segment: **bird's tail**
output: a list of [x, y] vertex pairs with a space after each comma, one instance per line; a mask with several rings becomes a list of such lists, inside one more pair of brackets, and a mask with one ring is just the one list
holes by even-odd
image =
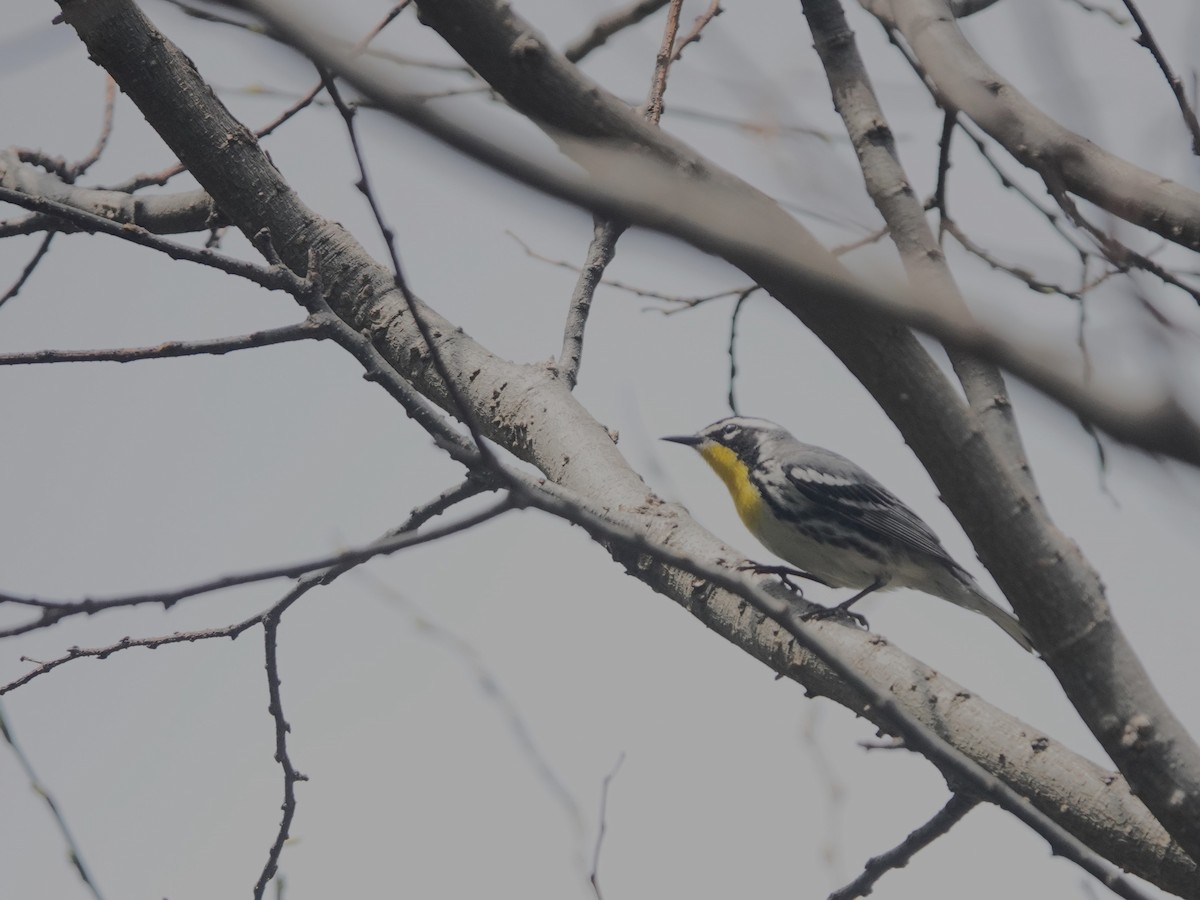
[[996, 624], [1025, 649], [1030, 652], [1037, 652], [1029, 635], [1015, 616], [991, 600], [965, 571], [948, 570], [942, 584], [938, 586], [944, 589], [937, 592], [944, 598], [957, 605], [984, 615]]

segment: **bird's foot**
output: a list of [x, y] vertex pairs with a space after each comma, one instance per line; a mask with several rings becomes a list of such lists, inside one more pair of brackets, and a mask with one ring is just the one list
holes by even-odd
[[847, 608], [843, 605], [829, 607], [818, 607], [799, 616], [804, 621], [819, 621], [829, 619], [852, 619], [856, 622], [865, 630], [870, 631], [870, 627], [866, 617]]
[[792, 581], [792, 577], [803, 578], [821, 584], [828, 584], [823, 579], [798, 569], [789, 566], [760, 564], [752, 561], [747, 561], [736, 567], [740, 571], [748, 571], [759, 574], [775, 575], [779, 577], [783, 585], [790, 591], [803, 598], [804, 594], [803, 589]]

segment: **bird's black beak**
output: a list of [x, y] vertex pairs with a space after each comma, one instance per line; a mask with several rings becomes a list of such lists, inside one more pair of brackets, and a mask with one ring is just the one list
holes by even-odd
[[698, 435], [682, 435], [680, 436], [664, 436], [659, 439], [690, 446], [699, 446], [705, 439]]

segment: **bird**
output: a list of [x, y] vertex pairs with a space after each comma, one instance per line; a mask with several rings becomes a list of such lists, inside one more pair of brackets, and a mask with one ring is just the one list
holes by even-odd
[[[921, 591], [986, 616], [1030, 653], [1036, 648], [1018, 619], [987, 596], [971, 575], [949, 555], [932, 529], [902, 501], [858, 465], [838, 453], [799, 441], [786, 429], [766, 419], [736, 416], [719, 420], [692, 435], [665, 436], [661, 439], [695, 448], [725, 484], [744, 524], [762, 545], [805, 575], [830, 587], [857, 589], [855, 596], [814, 618], [842, 612], [863, 620], [848, 608], [871, 592], [904, 587]], [[761, 571], [778, 571], [779, 567], [751, 566]]]

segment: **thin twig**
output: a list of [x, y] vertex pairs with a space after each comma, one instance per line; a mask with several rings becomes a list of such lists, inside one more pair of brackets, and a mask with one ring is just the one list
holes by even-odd
[[[324, 86], [324, 80], [320, 80], [289, 107], [280, 113], [272, 121], [254, 131], [256, 138], [261, 139], [269, 135], [313, 103], [322, 91]], [[185, 171], [185, 167], [179, 162], [156, 173], [137, 176], [112, 187], [113, 190], [131, 193], [144, 187], [161, 185]], [[366, 49], [369, 43], [406, 8], [411, 4], [413, 0], [402, 0], [390, 9], [352, 48], [352, 52], [357, 55]], [[230, 21], [229, 24], [242, 24]]]
[[1140, 31], [1135, 41], [1150, 52], [1166, 79], [1179, 106], [1184, 123], [1192, 137], [1192, 150], [1194, 155], [1200, 155], [1200, 122], [1188, 101], [1181, 80], [1173, 71], [1153, 36], [1147, 23], [1133, 0], [1122, 0]]
[[148, 359], [176, 358], [197, 355], [220, 355], [236, 351], [304, 340], [331, 338], [327, 325], [321, 320], [310, 317], [298, 323], [254, 332], [235, 337], [190, 341], [170, 341], [153, 346], [88, 350], [44, 350], [0, 355], [0, 366], [108, 361], [122, 363]]
[[697, 16], [688, 32], [676, 42], [672, 55], [671, 62], [678, 61], [681, 57], [684, 50], [689, 45], [700, 41], [704, 28], [717, 16], [723, 12], [720, 6], [720, 0], [711, 0], [709, 7], [701, 15]]
[[51, 231], [43, 236], [37, 249], [16, 280], [0, 298], [0, 307], [14, 297], [18, 295], [20, 291], [46, 255], [55, 236], [56, 232]]
[[946, 110], [943, 117], [942, 131], [939, 141], [939, 154], [936, 185], [932, 203], [939, 213], [939, 225], [937, 240], [939, 246], [944, 246], [945, 222], [949, 217], [948, 204], [948, 177], [951, 164], [951, 146], [957, 120], [957, 113], [952, 110]]
[[[128, 637], [108, 646], [96, 648], [72, 647], [64, 656], [43, 662], [22, 656], [22, 661], [37, 663], [37, 668], [8, 684], [0, 686], [0, 696], [32, 680], [76, 659], [89, 658], [105, 659], [114, 653], [135, 647], [154, 649], [169, 644], [198, 641], [224, 637], [235, 639], [247, 630], [262, 623], [267, 613], [284, 611], [315, 586], [330, 584], [343, 574], [364, 563], [366, 559], [351, 559], [304, 577], [269, 610], [224, 627], [174, 633], [170, 635], [133, 639]], [[452, 506], [483, 491], [495, 489], [489, 480], [471, 476], [459, 485], [445, 491], [428, 503], [415, 508], [403, 524], [385, 534], [381, 541], [412, 533], [431, 518], [442, 514]], [[455, 527], [437, 536], [444, 537], [463, 529]]]
[[360, 176], [356, 186], [364, 196], [387, 248], [392, 268], [393, 285], [402, 297], [433, 364], [434, 369], [442, 381], [453, 412], [467, 427], [470, 432], [479, 461], [484, 468], [498, 472], [502, 469], [497, 462], [493, 451], [484, 439], [480, 423], [470, 404], [466, 402], [458, 383], [450, 374], [435, 342], [435, 337], [419, 307], [419, 302], [407, 283], [400, 260], [393, 229], [386, 222], [382, 208], [370, 183], [363, 151], [354, 122], [354, 110], [344, 101], [332, 75], [317, 64], [326, 89], [343, 119], [355, 158]]
[[967, 236], [957, 223], [948, 216], [942, 216], [939, 224], [941, 234], [949, 233], [964, 249], [984, 262], [994, 270], [1002, 271], [1025, 283], [1032, 290], [1041, 294], [1058, 294], [1076, 301], [1082, 299], [1083, 294], [1052, 283], [1041, 281], [1032, 272], [1020, 267], [1004, 263]]
[[0, 187], [0, 200], [65, 221], [79, 229], [91, 233], [103, 233], [163, 253], [173, 259], [187, 261], [207, 266], [248, 280], [270, 290], [290, 290], [295, 283], [276, 269], [269, 269], [208, 250], [197, 250], [184, 244], [162, 238], [137, 225], [118, 222], [51, 200]]
[[731, 414], [736, 416], [740, 414], [737, 405], [735, 395], [735, 385], [737, 370], [735, 347], [738, 321], [745, 302], [759, 287], [755, 286], [741, 292], [738, 296], [731, 316], [728, 347], [727, 351], [729, 360], [729, 383], [727, 399]]
[[977, 799], [956, 793], [948, 801], [934, 816], [911, 833], [897, 846], [867, 861], [861, 874], [844, 887], [830, 894], [828, 900], [854, 900], [869, 895], [877, 881], [888, 871], [905, 867], [915, 854], [945, 834], [979, 803]]
[[[584, 265], [580, 270], [569, 304], [557, 370], [569, 388], [573, 390], [577, 383], [582, 359], [585, 331], [596, 289], [615, 254], [616, 245], [627, 226], [615, 220], [597, 216], [593, 219], [594, 229]], [[649, 96], [644, 108], [644, 117], [653, 125], [658, 125], [662, 112], [668, 71], [672, 61], [671, 51], [677, 30], [682, 0], [671, 0], [663, 36], [657, 56]]]
[[570, 62], [577, 63], [612, 37], [621, 31], [638, 23], [667, 4], [668, 0], [635, 0], [626, 6], [604, 16], [595, 22], [589, 31], [567, 45], [562, 53]]
[[[691, 308], [707, 302], [737, 296], [757, 286], [751, 285], [719, 291], [710, 294], [690, 296], [671, 294], [640, 287], [610, 278], [601, 278], [598, 283], [642, 298], [657, 300], [676, 305], [682, 308]], [[534, 250], [518, 236], [510, 231], [504, 232], [515, 241], [529, 257], [553, 266], [565, 269], [578, 274], [583, 268], [573, 263], [548, 257]], [[679, 310], [667, 310], [663, 313], [668, 315]], [[646, 309], [657, 309], [652, 306]]]
[[71, 182], [84, 174], [97, 162], [105, 149], [111, 136], [113, 124], [116, 94], [116, 84], [110, 75], [106, 79], [105, 103], [100, 134], [92, 149], [87, 155], [70, 166]]
[[855, 241], [845, 244], [833, 247], [830, 252], [835, 256], [841, 256], [860, 248], [876, 243], [890, 233], [890, 229], [886, 225]]
[[[382, 538], [360, 548], [328, 555], [304, 562], [265, 568], [207, 580], [179, 589], [98, 599], [87, 598], [76, 601], [59, 601], [0, 593], [0, 603], [34, 607], [43, 610], [38, 620], [0, 631], [0, 638], [10, 637], [52, 625], [64, 619], [80, 615], [91, 615], [110, 609], [155, 604], [167, 609], [185, 599], [233, 587], [281, 578], [295, 578], [317, 570], [333, 569], [366, 561], [372, 558], [445, 537], [486, 521], [511, 509], [511, 501], [507, 498], [457, 522], [425, 533], [415, 534], [410, 532]], [[0, 694], [6, 693], [10, 686], [0, 689]]]
[[290, 759], [287, 742], [287, 736], [291, 729], [284, 716], [281, 700], [277, 648], [279, 614], [273, 613], [264, 619], [264, 650], [269, 699], [268, 709], [275, 726], [275, 759], [281, 766], [284, 776], [282, 815], [279, 828], [254, 891], [254, 900], [261, 900], [269, 883], [278, 870], [279, 857], [290, 834], [290, 827], [296, 811], [295, 787], [298, 782], [307, 781], [308, 777], [297, 770]]
[[29, 782], [30, 786], [46, 803], [67, 846], [70, 861], [86, 887], [97, 900], [104, 900], [100, 889], [84, 862], [82, 853], [70, 829], [62, 812], [50, 791], [36, 774], [30, 761], [17, 742], [11, 725], [2, 706], [0, 706], [0, 734], [8, 744], [10, 749]]
[[596, 900], [602, 900], [602, 894], [599, 884], [599, 872], [600, 858], [603, 842], [607, 828], [606, 816], [609, 789], [625, 758], [625, 753], [621, 752], [612, 768], [602, 781], [597, 833], [589, 879]]

